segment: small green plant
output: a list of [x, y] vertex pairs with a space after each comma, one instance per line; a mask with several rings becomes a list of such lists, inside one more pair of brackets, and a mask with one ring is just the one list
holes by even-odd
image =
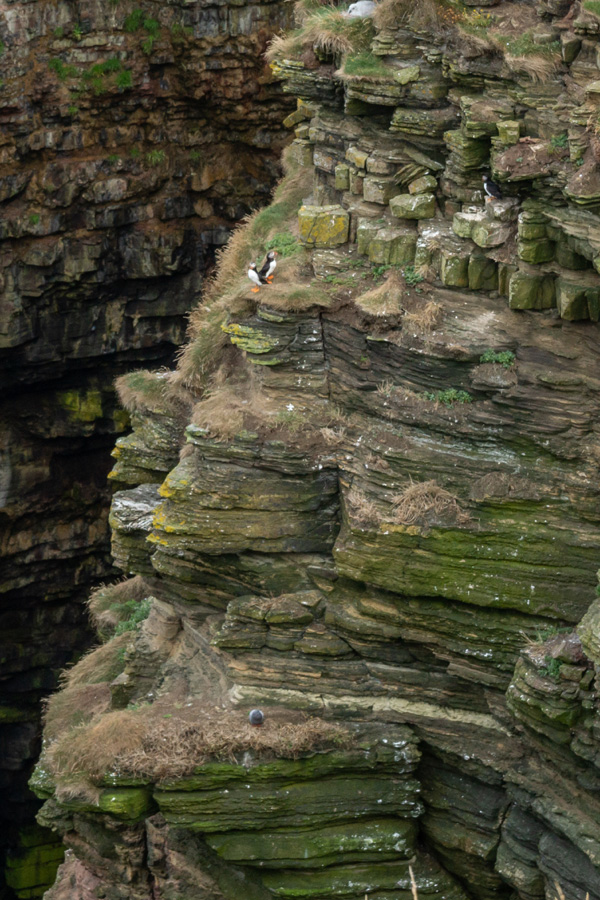
[[123, 91], [132, 88], [133, 84], [133, 79], [131, 70], [125, 70], [121, 71], [117, 74], [116, 83], [119, 90]]
[[133, 10], [125, 19], [124, 24], [125, 31], [131, 33], [135, 32], [141, 28], [144, 21], [144, 14], [143, 10], [138, 8]]
[[560, 661], [549, 656], [545, 656], [545, 660], [546, 666], [540, 670], [541, 674], [546, 675], [555, 681], [558, 681], [560, 677], [560, 669], [561, 665]]
[[112, 154], [107, 157], [107, 162], [112, 165], [118, 163], [120, 159], [119, 155], [117, 154]]
[[123, 604], [115, 604], [113, 608], [121, 614], [129, 613], [128, 617], [121, 620], [116, 626], [115, 631], [116, 636], [130, 631], [137, 630], [143, 621], [148, 617], [152, 602], [150, 598], [146, 598], [140, 601], [132, 600], [125, 601]]
[[537, 630], [535, 636], [536, 643], [543, 643], [551, 638], [561, 634], [566, 634], [571, 633], [573, 629], [572, 626], [560, 626], [551, 625], [545, 628]]
[[393, 68], [384, 64], [379, 57], [373, 55], [368, 49], [355, 55], [346, 57], [342, 69], [342, 74], [347, 76], [356, 77], [362, 77], [392, 80], [395, 72]]
[[554, 135], [551, 137], [548, 150], [552, 153], [565, 149], [568, 145], [568, 134], [564, 132], [558, 135]]
[[60, 81], [64, 81], [70, 77], [75, 77], [79, 74], [77, 68], [71, 65], [67, 65], [59, 58], [51, 58], [48, 63], [49, 68], [56, 74]]
[[579, 168], [580, 167], [584, 164], [584, 161], [583, 157], [579, 157], [574, 161], [574, 165]]
[[79, 113], [79, 109], [78, 107], [74, 105], [70, 105], [68, 108], [68, 112], [69, 116], [73, 117], [77, 115]]
[[33, 226], [39, 224], [40, 220], [40, 215], [36, 213], [29, 215], [29, 224]]
[[146, 154], [146, 160], [149, 165], [153, 167], [160, 165], [165, 160], [166, 156], [165, 151], [157, 149], [153, 150]]
[[58, 26], [58, 27], [54, 29], [53, 34], [54, 38], [59, 39], [61, 39], [64, 35], [64, 29], [62, 26]]
[[372, 269], [373, 276], [376, 280], [382, 278], [385, 273], [393, 267], [390, 265], [381, 265], [379, 266], [374, 266]]
[[486, 363], [499, 364], [508, 369], [514, 365], [515, 359], [515, 354], [511, 351], [503, 351], [497, 352], [492, 349], [488, 349], [480, 356], [480, 363]]
[[420, 273], [415, 270], [414, 266], [410, 265], [405, 267], [402, 271], [404, 279], [407, 285], [413, 286], [422, 282], [424, 278]]
[[282, 258], [290, 257], [296, 254], [301, 250], [301, 246], [295, 237], [288, 232], [278, 232], [270, 240], [265, 243], [265, 251], [275, 250]]
[[138, 159], [140, 158], [142, 154], [140, 149], [136, 147], [132, 147], [129, 152], [130, 157], [134, 159]]
[[197, 161], [203, 158], [203, 153], [200, 151], [195, 149], [190, 150], [190, 159], [193, 161]]
[[467, 404], [472, 402], [472, 396], [466, 391], [452, 388], [450, 389], [442, 390], [435, 392], [424, 392], [423, 397], [428, 401], [440, 403], [447, 407], [451, 407], [456, 404]]
[[159, 28], [160, 28], [158, 20], [148, 17], [143, 20], [143, 26], [146, 31], [151, 35], [156, 38], [158, 36]]
[[76, 24], [77, 25], [74, 25], [72, 30], [74, 38], [78, 41], [82, 38], [83, 32], [80, 25]]
[[145, 55], [150, 55], [153, 49], [155, 41], [155, 36], [149, 35], [142, 43], [141, 47], [142, 51]]

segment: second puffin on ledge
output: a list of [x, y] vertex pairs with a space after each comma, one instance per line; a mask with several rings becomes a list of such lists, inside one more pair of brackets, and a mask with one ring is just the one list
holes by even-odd
[[255, 263], [250, 264], [247, 272], [248, 278], [252, 281], [255, 286], [251, 291], [255, 293], [259, 291], [261, 286], [272, 283], [277, 262], [276, 263], [277, 251], [268, 251], [264, 263], [259, 271]]
[[260, 275], [267, 279], [270, 284], [273, 279], [275, 269], [277, 265], [276, 258], [278, 254], [273, 249], [267, 253], [266, 258], [259, 272]]

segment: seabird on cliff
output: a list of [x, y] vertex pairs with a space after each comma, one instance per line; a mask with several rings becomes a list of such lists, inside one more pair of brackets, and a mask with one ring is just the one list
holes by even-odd
[[486, 199], [486, 203], [490, 199], [502, 199], [502, 193], [498, 185], [491, 180], [488, 175], [482, 175], [484, 190], [487, 196]]
[[277, 262], [276, 264], [277, 251], [271, 250], [267, 254], [265, 261], [258, 274], [270, 282], [272, 281]]
[[250, 263], [247, 274], [249, 279], [256, 285], [252, 290], [252, 292], [258, 292], [261, 286], [268, 283], [266, 279], [257, 270], [256, 263]]
[[249, 714], [249, 721], [252, 726], [258, 727], [262, 726], [264, 720], [264, 716], [263, 712], [259, 709], [252, 709]]

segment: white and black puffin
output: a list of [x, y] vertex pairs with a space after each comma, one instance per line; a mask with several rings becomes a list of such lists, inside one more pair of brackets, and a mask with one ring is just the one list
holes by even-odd
[[258, 292], [260, 289], [260, 287], [268, 283], [265, 277], [261, 273], [257, 271], [257, 267], [255, 263], [250, 263], [247, 273], [248, 278], [250, 279], [255, 286], [252, 288], [252, 292]]
[[502, 193], [498, 185], [490, 179], [488, 175], [484, 174], [482, 177], [484, 189], [486, 196], [486, 202], [491, 199], [502, 199]]
[[277, 255], [276, 251], [272, 250], [267, 253], [266, 258], [259, 272], [260, 276], [265, 278], [269, 283], [273, 281], [274, 272], [277, 265], [276, 259]]

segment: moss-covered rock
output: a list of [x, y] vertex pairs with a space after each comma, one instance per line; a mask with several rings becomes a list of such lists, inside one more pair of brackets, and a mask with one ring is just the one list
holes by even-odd
[[401, 194], [392, 198], [389, 204], [392, 215], [398, 218], [407, 219], [425, 219], [432, 218], [435, 214], [436, 207], [434, 195], [429, 193], [421, 193], [419, 194]]
[[305, 245], [319, 248], [324, 248], [338, 246], [347, 242], [349, 230], [349, 216], [346, 210], [338, 206], [306, 206], [301, 208], [298, 218], [300, 233], [300, 238]]

